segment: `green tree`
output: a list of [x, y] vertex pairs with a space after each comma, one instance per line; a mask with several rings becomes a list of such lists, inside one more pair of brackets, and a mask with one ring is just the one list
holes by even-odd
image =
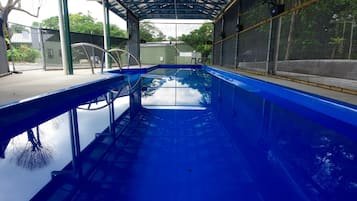
[[140, 23], [140, 39], [145, 41], [148, 42], [163, 41], [167, 38], [166, 37], [159, 28], [158, 28], [151, 23], [147, 21], [145, 21]]
[[20, 33], [25, 32], [23, 31], [29, 32], [29, 30], [27, 30], [25, 26], [17, 24], [12, 24], [10, 27], [10, 32], [15, 33]]
[[[5, 0], [7, 1], [1, 0], [3, 1], [0, 1], [0, 52], [0, 74], [6, 73], [9, 72], [9, 68], [7, 55], [7, 51], [8, 43], [10, 36], [8, 26], [8, 17], [11, 12], [11, 11], [16, 10], [22, 12], [23, 12], [34, 17], [38, 17], [39, 12], [41, 5], [41, 3], [39, 3], [35, 14], [29, 11], [22, 8], [21, 4], [21, 0]], [[33, 5], [36, 6], [36, 2], [33, 2]]]
[[[357, 13], [357, 1], [343, 0], [330, 1], [324, 0], [310, 6], [304, 9], [302, 9], [296, 19], [296, 27], [305, 27], [303, 28], [293, 34], [294, 43], [292, 44], [295, 55], [304, 55], [303, 59], [314, 58], [329, 58], [337, 56], [340, 58], [346, 58], [346, 51], [345, 44], [349, 38], [349, 32], [351, 26], [350, 22], [347, 26], [346, 22], [352, 20]], [[347, 18], [351, 15], [350, 19]]]
[[31, 23], [33, 24], [31, 26], [36, 28], [40, 27], [40, 23], [35, 21]]
[[37, 50], [33, 48], [31, 48], [25, 45], [21, 45], [20, 47], [13, 47], [12, 50], [8, 50], [7, 52], [8, 58], [11, 60], [9, 61], [24, 62], [35, 62], [37, 58], [41, 57], [40, 56], [40, 52]]
[[[78, 13], [74, 14], [70, 14], [69, 17], [70, 25], [70, 29], [72, 32], [85, 33], [90, 34], [103, 35], [103, 24], [100, 22], [98, 22], [91, 16], [89, 14], [85, 15], [81, 13]], [[58, 23], [59, 19], [58, 16], [54, 16], [43, 20], [41, 24], [42, 27], [45, 28], [58, 30], [59, 28]], [[126, 32], [115, 25], [111, 24], [110, 27], [110, 35], [116, 37], [126, 37]]]
[[212, 40], [213, 25], [210, 23], [205, 23], [198, 29], [194, 30], [187, 35], [183, 35], [179, 37], [179, 40], [181, 40], [185, 42], [194, 48], [197, 52], [201, 52], [202, 56], [206, 57], [210, 54], [212, 49], [212, 45], [211, 44], [207, 44], [207, 42]]

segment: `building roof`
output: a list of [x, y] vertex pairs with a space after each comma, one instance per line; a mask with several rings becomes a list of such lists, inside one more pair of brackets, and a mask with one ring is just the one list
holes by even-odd
[[140, 20], [147, 19], [207, 19], [211, 20], [215, 19], [218, 15], [222, 13], [227, 6], [235, 0], [108, 0], [110, 10], [122, 18], [126, 19], [127, 15], [127, 9], [130, 12]]

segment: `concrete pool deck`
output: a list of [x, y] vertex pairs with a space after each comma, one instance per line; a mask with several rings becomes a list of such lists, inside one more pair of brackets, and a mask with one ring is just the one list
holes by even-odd
[[355, 105], [357, 105], [357, 80], [351, 80], [320, 76], [290, 73], [279, 72], [279, 74], [275, 76], [268, 76], [258, 73], [256, 73], [239, 69], [238, 70], [230, 68], [220, 67], [216, 67], [218, 68], [250, 77], [264, 81], [295, 89], [302, 91], [337, 100]]
[[65, 75], [63, 71], [54, 71], [32, 70], [24, 71], [19, 74], [15, 73], [8, 75], [0, 77], [0, 105], [37, 96], [39, 95], [77, 85], [101, 79], [108, 77], [108, 75], [96, 74], [91, 74], [91, 69], [86, 69], [82, 70], [75, 70], [75, 75]]
[[[88, 82], [98, 80], [109, 76], [108, 75], [96, 74], [92, 74], [90, 69], [76, 69], [73, 75], [65, 75], [63, 71], [54, 70], [50, 71], [36, 70], [30, 70], [24, 71], [20, 74], [15, 74], [15, 73], [5, 76], [0, 77], [0, 105], [33, 97], [53, 91]], [[311, 93], [352, 104], [357, 105], [357, 95], [352, 94], [357, 92], [357, 81], [353, 80], [347, 80], [323, 77], [310, 77], [314, 80], [309, 80], [305, 83], [301, 83], [294, 81], [287, 76], [281, 77], [264, 76], [243, 71], [237, 71], [233, 69], [223, 68], [232, 72], [238, 73], [261, 80], [292, 88]], [[327, 89], [328, 83], [336, 83], [340, 86], [348, 86], [348, 93]], [[318, 86], [314, 86], [308, 83], [316, 83], [321, 83], [324, 85]]]

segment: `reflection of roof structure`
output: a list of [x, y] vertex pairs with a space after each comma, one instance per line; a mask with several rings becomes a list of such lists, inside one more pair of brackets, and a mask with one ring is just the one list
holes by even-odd
[[115, 13], [125, 19], [127, 9], [131, 11], [139, 20], [148, 19], [212, 19], [216, 18], [227, 6], [233, 0], [212, 0], [208, 1], [204, 0], [109, 0], [110, 9]]

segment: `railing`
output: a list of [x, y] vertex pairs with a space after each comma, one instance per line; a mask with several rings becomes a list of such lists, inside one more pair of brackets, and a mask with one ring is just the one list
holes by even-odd
[[[106, 54], [116, 63], [120, 70], [122, 69], [120, 54], [120, 52], [122, 52], [128, 54], [128, 68], [130, 64], [130, 58], [133, 58], [139, 66], [141, 69], [141, 63], [134, 55], [127, 51], [122, 49], [116, 48], [108, 50], [106, 50], [96, 45], [89, 43], [82, 42], [80, 43], [75, 43], [70, 46], [73, 48], [77, 48], [82, 47], [83, 51], [86, 56], [91, 68], [92, 72], [92, 74], [94, 74], [94, 70], [96, 67], [97, 60], [95, 59], [97, 58], [94, 52], [94, 49], [101, 51], [101, 63], [100, 61], [101, 67], [101, 73], [105, 72], [104, 71], [104, 62], [105, 54]], [[87, 48], [88, 47], [92, 48], [92, 52], [90, 53]]]
[[122, 49], [116, 48], [114, 48], [107, 51], [112, 54], [115, 53], [117, 54], [115, 54], [119, 59], [120, 62], [120, 54], [117, 52], [122, 52], [128, 54], [128, 68], [130, 65], [130, 58], [133, 58], [136, 62], [138, 65], [140, 69], [141, 67], [141, 63], [134, 55], [127, 51]]

